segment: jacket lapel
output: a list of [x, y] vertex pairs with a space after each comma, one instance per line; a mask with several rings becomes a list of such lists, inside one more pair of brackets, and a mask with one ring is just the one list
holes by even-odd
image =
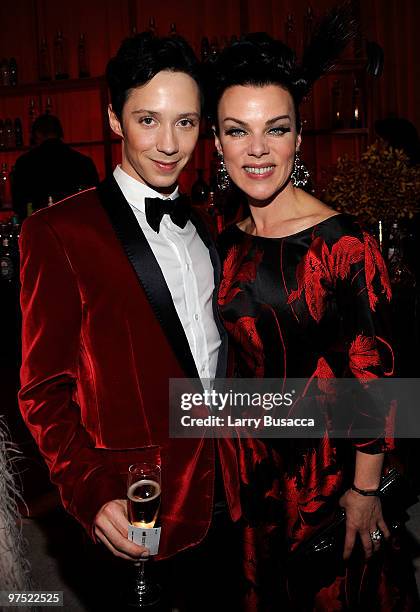
[[145, 236], [138, 223], [133, 211], [123, 195], [117, 183], [113, 177], [109, 177], [99, 185], [97, 190], [101, 203], [107, 214], [114, 230], [135, 272], [153, 310], [176, 356], [188, 378], [198, 378], [198, 372], [185, 333], [178, 316], [170, 293], [161, 270]]

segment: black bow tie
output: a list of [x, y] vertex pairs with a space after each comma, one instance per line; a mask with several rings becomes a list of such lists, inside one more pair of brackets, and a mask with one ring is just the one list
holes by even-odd
[[162, 219], [165, 214], [169, 214], [172, 221], [181, 228], [184, 228], [191, 215], [191, 210], [188, 196], [181, 194], [176, 200], [157, 198], [145, 198], [145, 209], [146, 219], [151, 228], [159, 234], [160, 224]]

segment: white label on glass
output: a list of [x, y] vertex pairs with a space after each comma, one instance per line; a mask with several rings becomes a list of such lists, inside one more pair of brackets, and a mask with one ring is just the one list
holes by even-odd
[[159, 548], [161, 529], [160, 527], [154, 528], [146, 528], [136, 527], [132, 525], [128, 525], [128, 539], [133, 542], [137, 544], [145, 547], [149, 549], [150, 555], [154, 555], [158, 554]]

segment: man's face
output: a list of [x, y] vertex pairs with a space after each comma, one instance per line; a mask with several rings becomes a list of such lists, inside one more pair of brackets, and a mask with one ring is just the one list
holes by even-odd
[[191, 157], [199, 135], [200, 111], [200, 93], [196, 82], [188, 75], [181, 72], [161, 71], [146, 84], [132, 89], [123, 108], [121, 123], [110, 107], [109, 112], [110, 124], [113, 131], [123, 139], [122, 156], [122, 169], [132, 177], [162, 193], [170, 193], [174, 188], [180, 173]]

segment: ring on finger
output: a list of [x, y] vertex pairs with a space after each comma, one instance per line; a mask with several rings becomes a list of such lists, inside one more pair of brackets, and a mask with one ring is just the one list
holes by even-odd
[[377, 529], [370, 533], [370, 537], [372, 541], [373, 542], [375, 543], [380, 542], [383, 536], [383, 534], [381, 530], [379, 529]]

